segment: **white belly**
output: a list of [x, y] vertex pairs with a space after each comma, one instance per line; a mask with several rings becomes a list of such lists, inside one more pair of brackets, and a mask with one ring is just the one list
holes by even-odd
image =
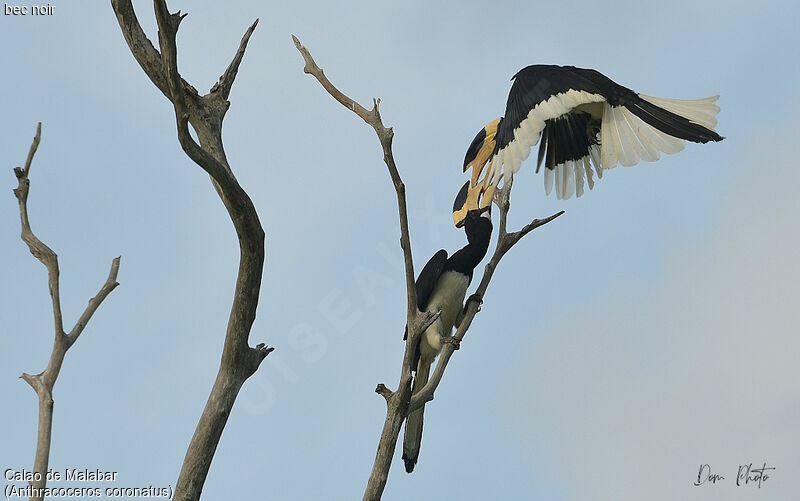
[[431, 325], [422, 335], [420, 345], [421, 356], [432, 360], [440, 352], [442, 345], [442, 337], [451, 335], [456, 318], [463, 307], [463, 304], [469, 284], [469, 279], [463, 274], [447, 270], [440, 278], [429, 300], [426, 311], [435, 312], [441, 309], [441, 314], [438, 320]]

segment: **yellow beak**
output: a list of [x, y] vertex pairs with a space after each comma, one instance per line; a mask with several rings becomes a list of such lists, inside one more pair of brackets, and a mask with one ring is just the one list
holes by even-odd
[[461, 189], [454, 205], [453, 214], [453, 220], [456, 227], [461, 227], [463, 224], [469, 211], [474, 210], [479, 208], [478, 205], [480, 199], [480, 195], [483, 190], [482, 185], [470, 186], [471, 182], [467, 182]]
[[[469, 210], [483, 209], [491, 205], [496, 186], [492, 181], [493, 173], [491, 168], [484, 171], [492, 156], [495, 146], [495, 138], [497, 131], [497, 127], [501, 119], [499, 118], [488, 123], [476, 138], [479, 142], [479, 136], [484, 135], [483, 140], [474, 158], [465, 165], [464, 171], [472, 167], [471, 179], [469, 183], [463, 187], [456, 200], [453, 212], [453, 219], [457, 227], [461, 226]], [[485, 174], [481, 180], [481, 174]]]

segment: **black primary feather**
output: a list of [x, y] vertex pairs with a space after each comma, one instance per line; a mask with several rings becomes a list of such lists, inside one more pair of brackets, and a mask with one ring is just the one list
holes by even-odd
[[598, 135], [600, 122], [596, 120], [588, 113], [577, 111], [573, 111], [555, 119], [546, 120], [539, 148], [537, 168], [536, 172], [539, 172], [543, 159], [546, 168], [552, 170], [555, 166], [571, 160], [578, 160], [588, 155], [591, 146], [600, 144]]

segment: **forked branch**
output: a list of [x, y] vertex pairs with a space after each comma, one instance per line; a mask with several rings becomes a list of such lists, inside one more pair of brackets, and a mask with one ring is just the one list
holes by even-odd
[[[170, 101], [174, 108], [178, 139], [184, 152], [211, 177], [212, 182], [228, 212], [237, 233], [240, 250], [240, 260], [232, 308], [230, 313], [219, 371], [204, 410], [188, 448], [176, 486], [175, 500], [199, 500], [215, 452], [233, 405], [245, 380], [255, 373], [266, 356], [274, 349], [262, 343], [250, 348], [249, 335], [256, 315], [265, 256], [265, 235], [252, 200], [236, 179], [227, 160], [222, 139], [222, 124], [230, 103], [228, 99], [248, 43], [257, 25], [257, 20], [247, 29], [232, 60], [208, 93], [202, 96], [180, 76], [178, 69], [177, 32], [185, 14], [170, 13], [165, 0], [154, 0], [155, 14], [158, 26], [159, 51], [154, 47], [141, 28], [129, 0], [111, 0], [124, 37], [133, 55], [154, 84]], [[197, 135], [197, 142], [190, 133], [190, 123]]]
[[68, 333], [64, 332], [60, 300], [59, 266], [57, 254], [33, 233], [28, 216], [27, 203], [30, 186], [29, 176], [33, 158], [41, 141], [41, 123], [39, 123], [24, 166], [15, 168], [14, 172], [19, 186], [13, 190], [18, 201], [21, 224], [21, 237], [33, 255], [46, 266], [48, 274], [48, 283], [53, 309], [55, 338], [47, 368], [41, 373], [34, 375], [23, 373], [20, 377], [30, 385], [38, 395], [39, 403], [37, 441], [33, 472], [38, 473], [30, 483], [32, 490], [31, 500], [43, 500], [48, 467], [53, 415], [53, 389], [60, 372], [66, 353], [75, 343], [99, 306], [112, 291], [119, 285], [116, 281], [120, 263], [120, 257], [114, 258], [107, 279], [96, 296], [92, 298], [73, 328]]

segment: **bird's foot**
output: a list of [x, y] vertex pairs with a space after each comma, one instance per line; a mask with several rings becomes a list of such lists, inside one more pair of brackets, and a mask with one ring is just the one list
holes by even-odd
[[476, 292], [468, 297], [465, 303], [464, 308], [464, 313], [465, 315], [469, 306], [469, 303], [473, 301], [477, 303], [477, 312], [481, 311], [481, 307], [483, 302], [483, 299], [481, 295]]
[[450, 336], [443, 337], [442, 342], [444, 344], [449, 344], [453, 346], [453, 350], [455, 351], [459, 349], [460, 347], [460, 341], [454, 336], [450, 335]]

